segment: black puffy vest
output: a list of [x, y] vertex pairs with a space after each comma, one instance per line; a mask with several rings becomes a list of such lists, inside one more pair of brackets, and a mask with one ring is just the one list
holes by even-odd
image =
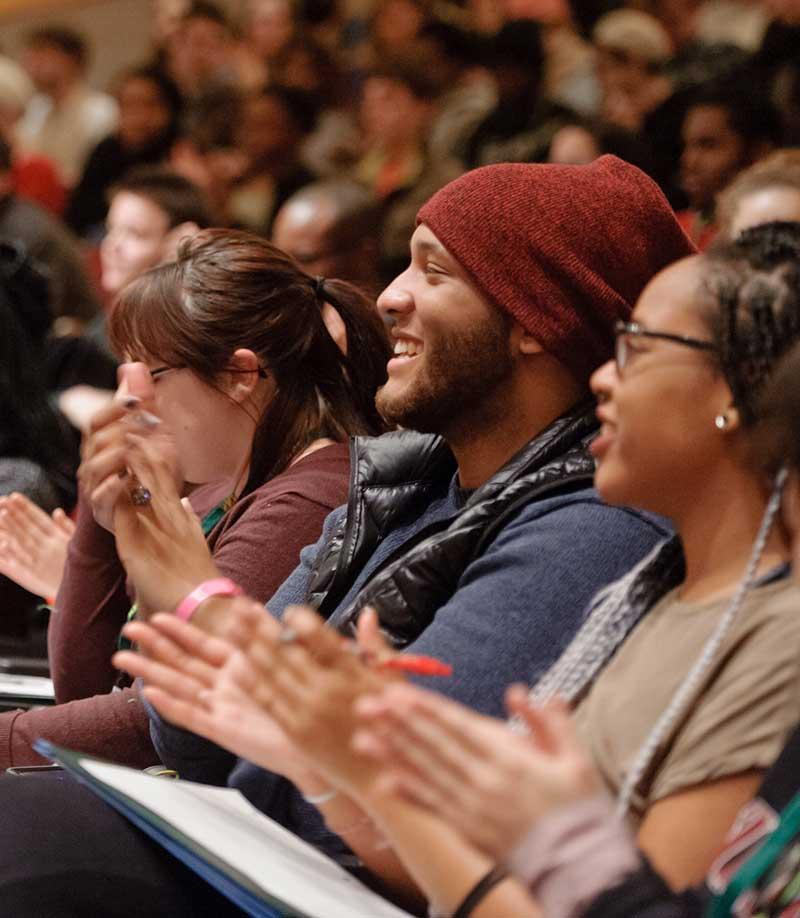
[[401, 556], [388, 559], [347, 607], [336, 610], [383, 536], [411, 507], [424, 506], [427, 497], [452, 479], [457, 467], [452, 452], [440, 437], [404, 431], [373, 438], [355, 438], [351, 444], [351, 479], [347, 512], [340, 526], [315, 560], [307, 601], [341, 631], [352, 634], [360, 609], [369, 604], [377, 609], [383, 630], [396, 648], [408, 645], [431, 623], [438, 609], [450, 599], [466, 566], [483, 551], [505, 524], [530, 502], [585, 486], [593, 478], [594, 462], [586, 450], [597, 429], [593, 403], [584, 402], [552, 423], [524, 447], [491, 478], [471, 494], [460, 514], [420, 532], [411, 546], [404, 545]]

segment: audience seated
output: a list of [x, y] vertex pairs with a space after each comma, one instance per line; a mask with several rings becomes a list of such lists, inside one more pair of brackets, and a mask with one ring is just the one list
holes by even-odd
[[234, 225], [269, 236], [276, 211], [291, 194], [315, 179], [300, 160], [301, 143], [314, 127], [315, 109], [304, 91], [273, 85], [244, 98], [241, 121], [235, 139], [235, 148], [243, 160], [238, 174], [233, 176], [228, 195], [226, 220]]
[[339, 277], [353, 283], [369, 293], [377, 293], [379, 288], [379, 252], [374, 230], [380, 219], [380, 204], [362, 184], [350, 179], [331, 179], [306, 185], [290, 197], [279, 210], [273, 223], [272, 240], [275, 245], [293, 257], [310, 275]]
[[[47, 280], [38, 272], [23, 249], [4, 242], [0, 244], [0, 347], [2, 351], [0, 378], [2, 422], [0, 426], [0, 496], [19, 492], [48, 512], [63, 506], [71, 508], [75, 500], [75, 473], [78, 457], [77, 447], [64, 420], [50, 404], [41, 371], [46, 337], [51, 326], [50, 303]], [[3, 637], [13, 636], [20, 641], [17, 651], [25, 653], [31, 615], [39, 601], [4, 576], [0, 576], [0, 593], [3, 611], [0, 633]]]
[[167, 161], [178, 133], [181, 99], [176, 86], [158, 69], [148, 66], [131, 69], [119, 78], [115, 95], [119, 109], [119, 129], [98, 144], [92, 151], [78, 183], [71, 193], [65, 217], [66, 222], [77, 234], [92, 239], [99, 238], [108, 208], [109, 189], [134, 167], [161, 165]]
[[74, 320], [78, 328], [89, 321], [98, 313], [99, 305], [86, 273], [78, 243], [65, 227], [52, 215], [31, 202], [20, 198], [16, 193], [11, 149], [4, 139], [0, 138], [0, 238], [14, 241], [24, 246], [27, 252], [46, 269], [49, 278], [51, 311], [54, 319], [65, 317]]
[[63, 213], [66, 200], [66, 192], [53, 162], [48, 157], [21, 150], [17, 141], [17, 126], [34, 91], [33, 85], [24, 70], [10, 58], [0, 56], [0, 136], [12, 149], [12, 169], [14, 186], [18, 195], [39, 205], [57, 216]]
[[115, 129], [117, 121], [117, 106], [112, 98], [89, 88], [85, 80], [88, 52], [85, 40], [75, 31], [59, 27], [50, 27], [37, 30], [28, 37], [22, 61], [37, 91], [29, 102], [18, 130], [20, 141], [27, 150], [47, 156], [57, 164], [61, 179], [68, 188], [77, 182], [90, 152], [97, 143]]
[[[627, 317], [633, 301], [653, 272], [691, 249], [657, 188], [635, 169], [607, 157], [588, 167], [503, 165], [469, 174], [444, 188], [421, 210], [409, 267], [379, 298], [380, 313], [392, 324], [396, 352], [377, 402], [384, 417], [409, 429], [376, 441], [356, 440], [358, 476], [351, 489], [351, 506], [329, 517], [321, 540], [267, 604], [275, 616], [290, 602], [311, 597], [333, 626], [348, 633], [365, 604], [375, 605], [393, 642], [413, 653], [440, 653], [456, 665], [446, 692], [490, 714], [502, 711], [502, 683], [546, 670], [581, 622], [581, 607], [595, 591], [664, 538], [668, 530], [658, 518], [601, 504], [591, 489], [592, 461], [585, 449], [596, 428], [585, 387], [591, 367], [611, 353], [615, 320]], [[391, 851], [376, 851], [373, 830], [349, 832], [353, 805], [344, 797], [323, 818], [299, 793], [314, 794], [319, 781], [302, 758], [269, 759], [270, 737], [238, 720], [252, 743], [239, 751], [270, 769], [263, 772], [153, 716], [153, 728], [162, 760], [184, 776], [212, 783], [230, 782], [295, 833], [350, 863], [351, 849], [402, 897], [413, 896], [414, 884]], [[170, 608], [214, 569], [199, 539], [176, 538], [182, 511], [173, 487], [137, 466], [138, 479], [172, 505], [170, 537], [161, 539], [125, 496], [115, 504], [116, 542], [140, 601], [149, 609]], [[250, 601], [213, 596], [192, 617], [218, 634], [236, 625], [241, 606], [259, 621], [265, 618]], [[515, 271], [497, 273], [492, 255], [495, 227], [504, 227], [506, 261]], [[182, 867], [165, 861], [157, 869], [160, 887], [183, 884]], [[623, 235], [610, 230], [621, 211], [642, 245], [632, 254]], [[125, 843], [125, 863], [138, 872], [140, 840], [133, 834]], [[594, 325], [576, 324], [574, 302], [593, 305]], [[569, 188], [572, 209], [555, 219], [565, 187]], [[105, 870], [86, 845], [88, 871]], [[591, 241], [575, 231], [578, 225], [594, 227]], [[613, 218], [602, 202], [606, 198], [619, 202]], [[42, 850], [42, 878], [54, 860]], [[73, 818], [92, 820], [91, 812], [72, 809]], [[166, 559], [170, 545], [180, 563]], [[118, 482], [117, 469], [102, 469]], [[140, 884], [138, 904], [149, 889]], [[526, 291], [539, 289], [535, 302]]]
[[[794, 794], [797, 636], [789, 538], [796, 529], [793, 419], [797, 358], [772, 372], [800, 335], [797, 224], [800, 219], [800, 16], [780, 0], [246, 0], [154, 0], [151, 49], [102, 85], [86, 64], [95, 36], [54, 24], [28, 33], [15, 60], [0, 56], [0, 268], [6, 411], [0, 493], [0, 651], [44, 653], [46, 609], [57, 706], [0, 716], [0, 765], [37, 763], [36, 736], [138, 767], [160, 760], [186, 778], [238, 788], [260, 809], [415, 913], [464, 918], [627, 915], [656, 918], [788, 915], [795, 906], [794, 810], [730, 886], [728, 879]], [[0, 850], [0, 891], [13, 915], [238, 914], [238, 910], [64, 775], [0, 779], [3, 810], [19, 830]], [[423, 654], [454, 664], [449, 679], [389, 676], [382, 665]], [[191, 624], [181, 620], [197, 584], [233, 579], [192, 606]]]
[[[799, 594], [789, 577], [786, 537], [774, 524], [783, 481], [777, 477], [770, 497], [761, 472], [752, 468], [748, 445], [758, 421], [758, 397], [776, 360], [800, 338], [800, 315], [793, 286], [800, 250], [800, 225], [771, 224], [751, 231], [711, 257], [686, 259], [660, 273], [643, 292], [630, 322], [619, 327], [616, 359], [595, 372], [591, 385], [601, 398], [598, 416], [604, 425], [591, 450], [599, 462], [596, 482], [601, 495], [668, 513], [681, 538], [665, 542], [621, 581], [597, 596], [575, 641], [534, 690], [534, 702], [557, 693], [578, 704], [575, 723], [600, 773], [573, 768], [576, 797], [606, 786], [618, 799], [618, 813], [632, 815], [641, 848], [677, 889], [702, 878], [742, 802], [755, 790], [761, 772], [773, 762], [797, 718], [798, 627], [795, 613]], [[329, 794], [332, 787], [352, 799], [349, 823], [366, 832], [390, 842], [440, 914], [451, 914], [470, 887], [468, 863], [476, 866], [475, 882], [486, 854], [510, 860], [520, 878], [545, 877], [566, 858], [567, 831], [552, 850], [538, 837], [530, 850], [512, 851], [541, 809], [541, 790], [534, 784], [526, 817], [519, 773], [479, 777], [486, 762], [469, 764], [475, 739], [464, 735], [459, 753], [446, 749], [447, 729], [440, 740], [416, 720], [417, 707], [395, 717], [392, 704], [378, 705], [385, 727], [367, 747], [380, 759], [377, 768], [350, 746], [354, 722], [341, 716], [358, 698], [394, 681], [357, 662], [313, 614], [295, 611], [287, 621], [306, 650], [286, 649], [281, 628], [268, 620], [242, 649], [255, 674], [238, 685], [265, 706], [263, 735], [275, 720], [318, 779], [315, 797], [327, 788], [332, 815], [345, 804]], [[174, 651], [167, 654], [188, 675], [176, 704], [177, 681], [129, 654], [119, 660], [151, 682], [146, 694], [171, 720], [191, 726], [193, 705], [206, 715], [215, 709], [198, 702], [196, 680]], [[489, 734], [480, 750], [485, 760], [502, 756], [504, 727], [465, 712]], [[539, 914], [518, 907], [518, 888], [494, 895], [484, 914]], [[777, 281], [767, 294], [779, 337], [764, 334], [759, 321], [767, 277]], [[387, 769], [399, 775], [401, 794], [390, 799], [376, 790]], [[152, 655], [158, 645], [157, 633], [137, 624], [129, 630]], [[654, 404], [663, 406], [659, 431], [649, 425]], [[173, 639], [182, 633], [165, 615], [158, 620]], [[431, 696], [429, 710], [460, 711]], [[719, 502], [732, 489], [740, 496], [736, 506]], [[461, 793], [453, 790], [454, 767], [463, 773]], [[574, 895], [581, 886], [568, 883], [560, 895]], [[527, 705], [517, 694], [514, 709], [522, 714]], [[209, 717], [205, 735], [222, 740], [213, 728]], [[583, 865], [573, 864], [571, 876], [580, 879]], [[574, 910], [547, 910], [546, 914], [575, 914]], [[732, 317], [718, 322], [712, 309]]]
[[681, 187], [689, 199], [689, 209], [679, 213], [678, 218], [687, 233], [701, 250], [706, 249], [718, 232], [715, 220], [715, 197], [732, 181], [741, 170], [768, 154], [779, 143], [780, 131], [778, 117], [769, 100], [751, 87], [726, 81], [720, 84], [703, 87], [692, 97], [684, 118], [682, 130], [683, 148], [680, 164]]

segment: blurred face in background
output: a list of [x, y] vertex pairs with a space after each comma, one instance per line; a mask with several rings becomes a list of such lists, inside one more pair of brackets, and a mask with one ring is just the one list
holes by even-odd
[[296, 26], [289, 0], [254, 0], [250, 7], [249, 16], [246, 30], [250, 46], [261, 59], [266, 61], [274, 59], [289, 43], [295, 33]]
[[397, 80], [383, 76], [372, 76], [365, 81], [360, 106], [360, 122], [368, 144], [380, 147], [393, 147], [412, 143], [422, 136], [429, 113], [429, 105], [415, 96], [408, 86]]
[[141, 77], [133, 77], [124, 82], [118, 94], [119, 112], [119, 134], [124, 146], [130, 148], [140, 148], [146, 146], [160, 138], [168, 128], [171, 120], [171, 111], [162, 95], [159, 87], [154, 81]]
[[107, 231], [100, 248], [102, 272], [101, 276], [103, 289], [112, 295], [117, 293], [137, 276], [166, 260], [170, 246], [171, 230], [168, 215], [151, 200], [126, 191], [120, 191], [113, 197], [106, 221]]
[[747, 146], [743, 138], [732, 129], [726, 109], [720, 107], [700, 105], [689, 109], [684, 121], [682, 130], [683, 150], [681, 160], [681, 186], [688, 197], [692, 208], [701, 211], [712, 209], [716, 195], [748, 164]]
[[384, 0], [377, 9], [373, 25], [373, 32], [378, 42], [390, 48], [410, 44], [416, 39], [425, 21], [425, 17], [421, 6], [411, 0]]
[[23, 66], [37, 90], [47, 95], [55, 92], [79, 78], [83, 71], [77, 60], [56, 46], [47, 44], [35, 44], [26, 48], [23, 52], [21, 60]]
[[290, 153], [298, 139], [298, 131], [291, 114], [277, 96], [267, 94], [250, 98], [245, 103], [238, 135], [239, 140], [238, 147], [252, 165], [273, 160], [276, 156], [285, 152]]

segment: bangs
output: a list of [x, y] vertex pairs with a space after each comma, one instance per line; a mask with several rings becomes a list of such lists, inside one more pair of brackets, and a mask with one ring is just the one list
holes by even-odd
[[108, 335], [113, 350], [120, 359], [131, 361], [144, 361], [156, 359], [170, 365], [178, 365], [186, 362], [181, 343], [186, 338], [185, 329], [188, 318], [182, 302], [183, 296], [180, 265], [172, 262], [149, 270], [128, 284], [117, 296], [108, 318]]

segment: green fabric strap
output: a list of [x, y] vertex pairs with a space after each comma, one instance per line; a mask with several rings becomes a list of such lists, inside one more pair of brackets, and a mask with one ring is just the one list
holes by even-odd
[[733, 906], [739, 897], [747, 890], [757, 885], [767, 872], [775, 863], [791, 840], [800, 832], [800, 791], [792, 799], [782, 812], [778, 826], [766, 839], [760, 848], [742, 866], [733, 877], [723, 893], [713, 899], [707, 913], [708, 918], [729, 918]]

